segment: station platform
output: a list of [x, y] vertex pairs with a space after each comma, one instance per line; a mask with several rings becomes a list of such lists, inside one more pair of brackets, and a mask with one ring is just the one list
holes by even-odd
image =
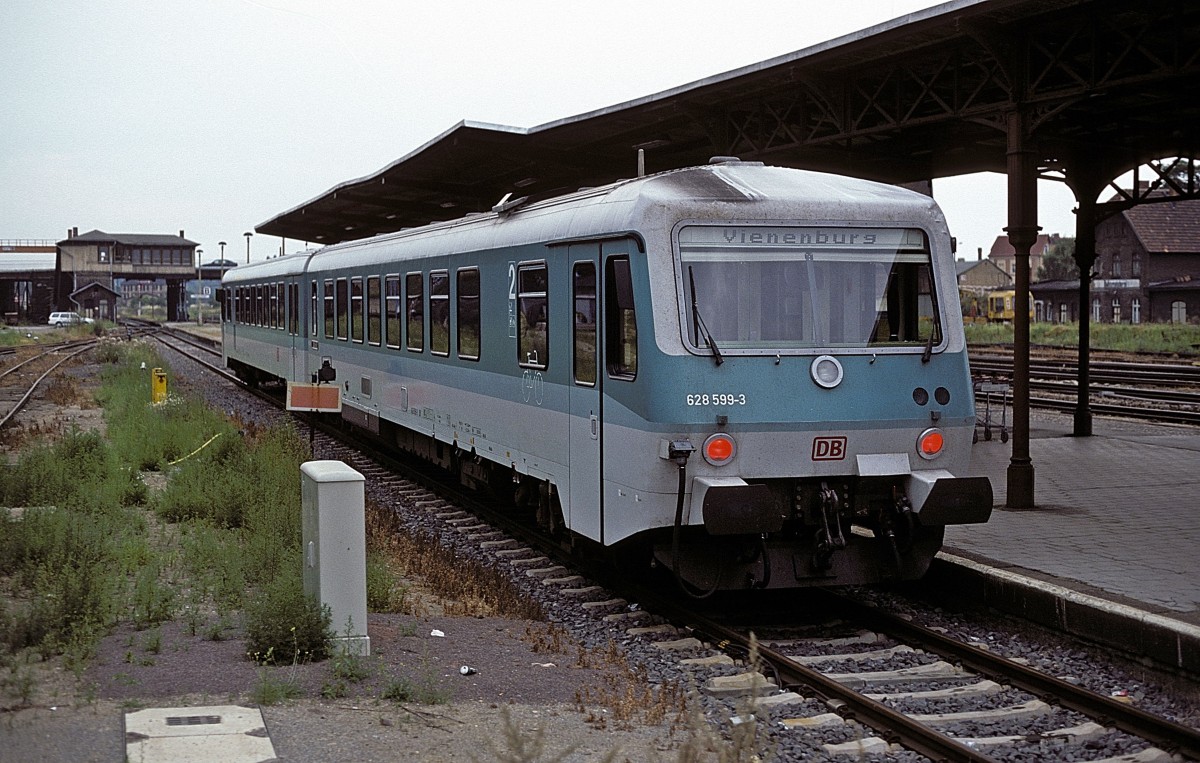
[[1005, 504], [1012, 443], [980, 439], [973, 447], [971, 474], [989, 477], [994, 490], [994, 509], [988, 524], [948, 526], [943, 550], [925, 582], [951, 588], [995, 608], [1120, 649], [1135, 656], [1200, 676], [1200, 428], [1095, 418], [1092, 437], [1073, 437], [1071, 417], [1034, 411], [1030, 423], [1030, 454], [1034, 470], [1034, 509], [1008, 509]]

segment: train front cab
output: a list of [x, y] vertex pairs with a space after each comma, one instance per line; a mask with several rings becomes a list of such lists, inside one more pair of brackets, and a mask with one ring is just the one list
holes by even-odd
[[659, 440], [660, 474], [667, 478], [674, 464], [682, 479], [673, 522], [653, 540], [656, 559], [696, 590], [862, 583], [922, 576], [941, 544], [946, 524], [982, 522], [990, 515], [992, 495], [987, 478], [957, 477], [969, 458], [973, 400], [958, 309], [937, 309], [934, 284], [953, 296], [953, 281], [937, 271], [927, 235], [920, 228], [786, 228], [751, 224], [743, 226], [686, 226], [677, 232], [679, 316], [689, 355], [666, 360], [675, 370], [655, 380], [651, 397], [676, 403], [670, 417], [693, 425]]

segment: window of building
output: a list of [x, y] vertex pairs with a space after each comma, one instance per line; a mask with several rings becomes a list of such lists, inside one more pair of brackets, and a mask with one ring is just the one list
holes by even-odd
[[1094, 298], [1091, 307], [1091, 320], [1096, 323], [1100, 322], [1100, 316], [1101, 304], [1099, 298]]
[[457, 271], [456, 296], [456, 319], [458, 345], [457, 350], [459, 358], [474, 360], [480, 359], [481, 341], [480, 279], [478, 268], [465, 268]]
[[592, 262], [579, 262], [574, 265], [572, 279], [574, 314], [572, 333], [573, 341], [573, 371], [575, 384], [590, 386], [596, 385], [597, 351], [597, 318], [596, 269]]
[[1131, 324], [1138, 324], [1141, 322], [1140, 317], [1140, 299], [1135, 297], [1131, 302]]
[[381, 344], [382, 322], [381, 279], [377, 276], [370, 276], [367, 280], [367, 338], [369, 343], [377, 346]]
[[1131, 274], [1133, 278], [1140, 278], [1142, 274], [1142, 265], [1140, 256], [1135, 255], [1132, 261]]
[[517, 280], [518, 322], [518, 364], [523, 367], [546, 369], [548, 364], [548, 270], [544, 262], [522, 264], [518, 267]]
[[1061, 304], [1059, 309], [1060, 313], [1060, 323], [1065, 324], [1070, 322], [1070, 317], [1069, 304], [1065, 302]]
[[333, 339], [335, 335], [336, 315], [334, 284], [333, 279], [326, 279], [323, 284], [324, 290], [324, 337]]
[[1112, 301], [1112, 323], [1117, 324], [1121, 322], [1121, 304], [1119, 298], [1114, 298]]
[[637, 329], [632, 280], [628, 257], [612, 257], [607, 261], [605, 274], [606, 286], [606, 357], [608, 374], [614, 378], [632, 380], [637, 374]]
[[350, 281], [350, 307], [349, 311], [350, 337], [353, 341], [359, 343], [363, 342], [364, 337], [363, 318], [364, 286], [362, 277], [352, 277]]
[[1112, 262], [1112, 274], [1113, 278], [1121, 278], [1123, 269], [1122, 264], [1122, 260], [1115, 255]]
[[1179, 300], [1171, 302], [1171, 322], [1175, 324], [1182, 324], [1187, 323], [1187, 315], [1186, 302]]
[[407, 349], [416, 352], [422, 352], [424, 348], [424, 298], [422, 273], [408, 273], [405, 281], [407, 320]]
[[401, 327], [403, 323], [403, 314], [401, 310], [400, 282], [399, 275], [388, 275], [385, 279], [386, 337], [386, 346], [399, 349], [401, 341]]

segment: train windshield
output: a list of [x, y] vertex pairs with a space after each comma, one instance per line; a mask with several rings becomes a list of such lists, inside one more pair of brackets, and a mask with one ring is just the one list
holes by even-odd
[[940, 342], [928, 238], [920, 229], [878, 228], [725, 226], [683, 226], [678, 233], [682, 303], [681, 313], [691, 345], [701, 351], [748, 353], [814, 348], [924, 348]]

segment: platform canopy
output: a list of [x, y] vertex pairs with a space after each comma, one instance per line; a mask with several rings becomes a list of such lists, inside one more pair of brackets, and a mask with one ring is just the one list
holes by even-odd
[[1104, 171], [1124, 171], [1152, 157], [1196, 153], [1200, 138], [1200, 3], [1162, 0], [955, 0], [837, 39], [636, 100], [531, 128], [519, 128], [463, 121], [372, 175], [345, 182], [257, 226], [257, 232], [321, 244], [354, 239], [492, 208], [505, 194], [541, 198], [636, 175], [638, 148], [644, 149], [646, 172], [704, 163], [715, 154], [902, 183], [979, 171], [1006, 171], [1008, 114], [1020, 109], [1044, 172], [1103, 159]]

